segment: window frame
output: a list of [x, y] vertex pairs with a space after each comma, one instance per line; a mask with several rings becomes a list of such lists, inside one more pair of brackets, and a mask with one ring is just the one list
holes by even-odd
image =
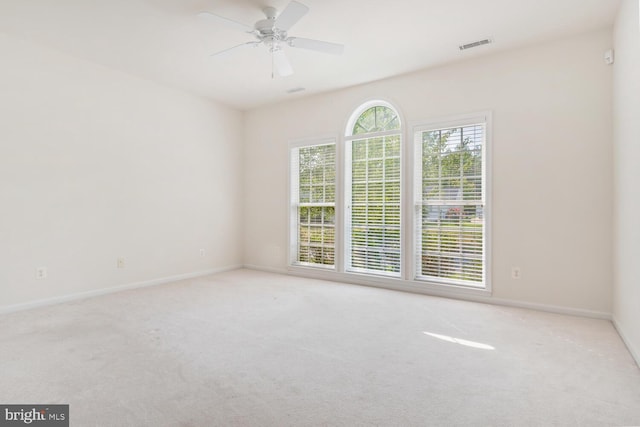
[[[289, 163], [287, 176], [288, 246], [286, 271], [293, 275], [376, 287], [431, 295], [450, 296], [464, 296], [484, 298], [492, 294], [492, 175], [491, 171], [492, 155], [492, 111], [478, 111], [466, 114], [442, 116], [433, 116], [424, 120], [407, 121], [401, 109], [396, 102], [392, 103], [381, 98], [370, 98], [351, 110], [342, 123], [341, 131], [308, 138], [290, 139], [288, 146]], [[437, 281], [416, 280], [417, 263], [416, 259], [414, 201], [415, 142], [414, 137], [417, 128], [426, 126], [441, 127], [463, 125], [482, 117], [485, 122], [485, 135], [483, 172], [485, 179], [485, 231], [484, 235], [485, 257], [485, 287], [481, 288]], [[348, 213], [346, 207], [349, 202], [345, 187], [350, 185], [345, 176], [347, 172], [346, 155], [349, 148], [348, 138], [359, 139], [364, 134], [346, 135], [352, 130], [356, 120], [367, 109], [375, 105], [388, 105], [397, 113], [401, 124], [401, 178], [401, 247], [400, 276], [395, 276], [347, 270], [345, 259], [348, 248], [346, 243], [348, 230], [346, 230], [345, 223]], [[335, 144], [336, 179], [335, 198], [335, 266], [309, 265], [294, 264], [295, 250], [291, 250], [297, 230], [296, 215], [292, 207], [292, 188], [291, 157], [293, 148], [322, 144], [331, 143]]]
[[[329, 271], [339, 271], [339, 260], [341, 249], [338, 241], [339, 229], [339, 203], [340, 175], [338, 158], [340, 149], [337, 136], [325, 136], [323, 137], [299, 139], [290, 142], [288, 149], [288, 247], [287, 255], [288, 267], [292, 268], [311, 269], [315, 269]], [[314, 263], [304, 263], [298, 261], [299, 232], [298, 228], [299, 224], [298, 210], [299, 206], [299, 200], [295, 200], [295, 194], [299, 189], [299, 169], [294, 171], [294, 166], [298, 162], [293, 156], [298, 153], [300, 149], [325, 145], [334, 145], [335, 149], [334, 159], [335, 163], [335, 189], [333, 206], [334, 208], [334, 265]], [[324, 205], [328, 204], [324, 202], [319, 204]]]
[[[483, 294], [492, 293], [492, 252], [491, 248], [492, 224], [492, 178], [491, 174], [492, 148], [492, 111], [481, 111], [479, 112], [448, 116], [413, 122], [411, 126], [411, 148], [408, 152], [408, 161], [412, 165], [410, 173], [411, 197], [410, 203], [411, 207], [411, 249], [410, 253], [413, 259], [410, 263], [412, 281], [425, 285], [432, 289], [440, 288], [466, 290]], [[484, 141], [482, 148], [483, 154], [482, 168], [484, 201], [483, 213], [484, 219], [483, 245], [484, 257], [483, 286], [475, 286], [444, 278], [437, 279], [430, 277], [419, 276], [419, 266], [416, 259], [419, 247], [418, 224], [419, 219], [416, 207], [418, 201], [422, 202], [422, 187], [418, 182], [417, 175], [421, 170], [422, 155], [417, 153], [421, 145], [416, 142], [417, 134], [425, 131], [468, 126], [480, 123], [484, 123], [485, 130]]]
[[[341, 271], [347, 274], [361, 275], [367, 277], [379, 277], [397, 279], [403, 279], [405, 275], [405, 230], [406, 226], [404, 201], [406, 197], [404, 193], [405, 185], [404, 161], [406, 140], [404, 121], [399, 109], [391, 102], [381, 99], [373, 99], [360, 104], [351, 114], [345, 128], [341, 153], [344, 157], [344, 162], [342, 168], [344, 175], [343, 186], [341, 190], [344, 195], [342, 201], [344, 208], [342, 217], [344, 225], [341, 240], [343, 265]], [[352, 191], [351, 185], [352, 181], [352, 145], [354, 141], [392, 136], [396, 135], [400, 138], [399, 157], [399, 183], [400, 187], [399, 216], [399, 256], [398, 265], [399, 269], [398, 273], [381, 271], [351, 266], [351, 257], [352, 241], [351, 237]], [[385, 107], [391, 109], [396, 115], [399, 127], [398, 129], [378, 131], [367, 133], [353, 133], [353, 129], [363, 113], [374, 107]]]

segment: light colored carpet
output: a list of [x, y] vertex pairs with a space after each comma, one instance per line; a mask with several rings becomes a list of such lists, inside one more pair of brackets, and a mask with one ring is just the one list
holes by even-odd
[[609, 322], [496, 306], [243, 270], [0, 316], [0, 403], [70, 403], [71, 426], [283, 426], [358, 425], [599, 426], [640, 424], [640, 371]]

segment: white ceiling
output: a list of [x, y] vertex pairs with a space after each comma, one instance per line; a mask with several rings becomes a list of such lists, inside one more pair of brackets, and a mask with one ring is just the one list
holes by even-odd
[[[199, 11], [210, 11], [250, 25], [264, 17], [260, 9], [267, 5], [283, 10], [290, 0], [0, 0], [0, 32], [49, 46], [77, 57], [217, 100], [240, 109], [247, 109], [273, 102], [358, 84], [470, 57], [531, 44], [611, 26], [620, 0], [299, 0], [311, 9], [290, 31], [290, 35], [341, 43], [346, 46], [342, 57], [288, 47], [287, 54], [296, 73], [288, 77], [271, 77], [271, 60], [266, 48], [247, 49], [222, 57], [209, 57], [211, 53], [251, 40], [253, 36], [222, 26], [214, 26], [196, 18]], [[461, 53], [457, 45], [489, 37], [495, 40], [493, 44]], [[303, 86], [307, 91], [287, 95], [287, 90]]]

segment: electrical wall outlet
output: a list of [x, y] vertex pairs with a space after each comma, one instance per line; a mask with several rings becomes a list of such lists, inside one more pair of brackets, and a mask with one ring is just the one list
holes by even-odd
[[521, 272], [520, 267], [512, 267], [512, 269], [511, 273], [512, 279], [516, 279], [516, 280], [521, 278]]
[[36, 279], [46, 279], [47, 277], [47, 268], [45, 267], [39, 267], [37, 268], [36, 269]]
[[125, 268], [125, 259], [121, 257], [117, 258], [117, 268], [119, 269], [121, 269]]
[[200, 249], [200, 257], [205, 257], [206, 252], [205, 249]]

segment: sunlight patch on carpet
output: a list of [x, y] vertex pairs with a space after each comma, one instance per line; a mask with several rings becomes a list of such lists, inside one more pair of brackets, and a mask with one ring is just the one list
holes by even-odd
[[441, 340], [466, 346], [479, 349], [488, 350], [496, 350], [493, 346], [486, 344], [467, 340], [456, 338], [450, 336], [437, 334], [424, 331], [424, 334]]

